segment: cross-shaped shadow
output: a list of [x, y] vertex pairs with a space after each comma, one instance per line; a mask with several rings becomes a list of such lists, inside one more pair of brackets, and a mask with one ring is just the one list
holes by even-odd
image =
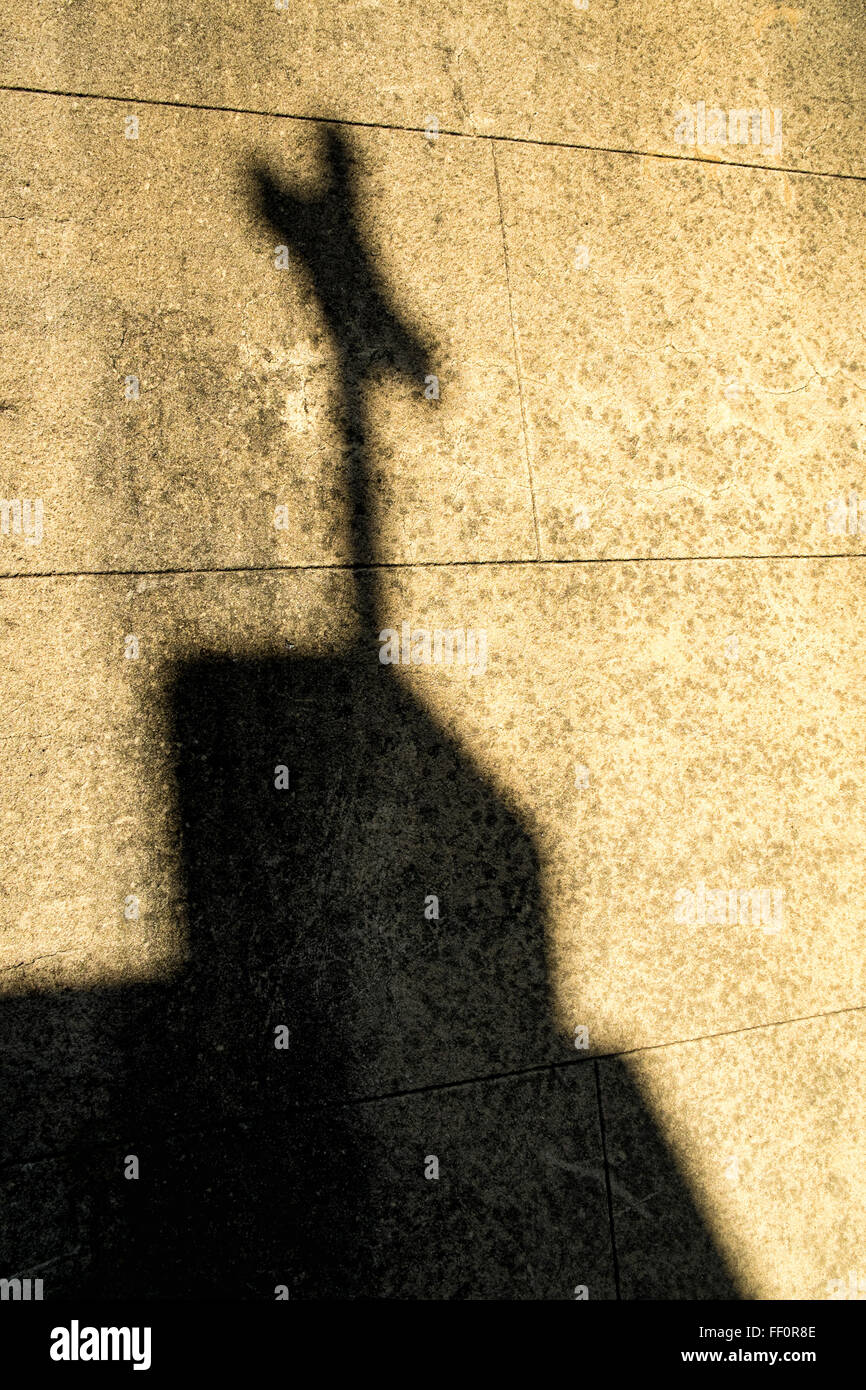
[[[604, 1062], [610, 1164], [604, 1169], [594, 1062], [580, 1061], [553, 1021], [538, 854], [523, 813], [492, 786], [377, 653], [380, 616], [366, 393], [374, 374], [394, 374], [417, 386], [420, 408], [435, 352], [424, 334], [404, 321], [361, 240], [350, 149], [328, 128], [322, 136], [325, 191], [304, 200], [261, 166], [250, 169], [250, 194], [261, 220], [310, 278], [332, 335], [339, 384], [346, 514], [353, 547], [358, 642], [336, 656], [236, 661], [228, 651], [178, 665], [166, 694], [178, 751], [177, 790], [190, 935], [188, 966], [174, 982], [30, 997], [0, 1005], [6, 1241], [0, 1273], [44, 1270], [47, 1295], [271, 1298], [283, 1284], [291, 1297], [568, 1298], [583, 1284], [592, 1298], [616, 1296], [609, 1201], [621, 1235], [617, 1255], [624, 1297], [736, 1297], [736, 1290], [624, 1066]], [[126, 1155], [139, 1158], [140, 1178], [124, 1179]], [[289, 768], [288, 790], [274, 785], [281, 765]], [[288, 1048], [276, 1047], [280, 1027], [288, 1028]]]

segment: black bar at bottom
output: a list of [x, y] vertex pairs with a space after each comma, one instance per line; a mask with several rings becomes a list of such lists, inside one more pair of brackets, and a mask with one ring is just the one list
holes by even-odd
[[[476, 1315], [481, 1321], [436, 1317], [430, 1322], [422, 1304], [403, 1303], [386, 1311], [366, 1300], [341, 1306], [288, 1300], [270, 1303], [186, 1302], [84, 1302], [6, 1303], [0, 1310], [0, 1339], [5, 1367], [15, 1366], [19, 1376], [39, 1372], [60, 1384], [71, 1375], [93, 1378], [108, 1368], [114, 1376], [139, 1373], [152, 1381], [184, 1374], [228, 1376], [281, 1366], [316, 1379], [343, 1360], [357, 1373], [374, 1365], [378, 1373], [430, 1377], [440, 1360], [444, 1374], [453, 1374], [455, 1358], [465, 1363], [467, 1337], [473, 1339], [490, 1375], [492, 1362], [523, 1353], [542, 1360], [533, 1377], [542, 1382], [560, 1337], [567, 1339], [565, 1351], [582, 1367], [594, 1364], [619, 1373], [692, 1369], [704, 1366], [783, 1368], [802, 1365], [826, 1375], [859, 1366], [863, 1327], [862, 1312], [842, 1302], [676, 1303], [577, 1301], [553, 1315], [533, 1313], [521, 1331], [520, 1314], [510, 1307], [504, 1324], [496, 1308]], [[417, 1334], [416, 1353], [407, 1355], [406, 1335]], [[448, 1342], [451, 1331], [460, 1336], [460, 1351]]]

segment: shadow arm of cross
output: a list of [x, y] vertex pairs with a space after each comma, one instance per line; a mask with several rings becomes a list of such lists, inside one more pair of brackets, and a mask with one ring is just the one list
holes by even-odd
[[326, 319], [346, 375], [358, 383], [372, 371], [385, 368], [422, 388], [433, 370], [431, 347], [394, 305], [393, 298], [367, 247], [358, 219], [356, 181], [346, 137], [329, 126], [320, 133], [321, 159], [324, 175], [321, 192], [303, 197], [261, 161], [251, 165], [252, 201], [259, 220], [273, 230], [306, 269]]

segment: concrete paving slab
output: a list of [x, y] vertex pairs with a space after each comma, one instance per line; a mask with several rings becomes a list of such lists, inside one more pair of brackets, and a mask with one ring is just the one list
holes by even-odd
[[[442, 129], [845, 173], [866, 173], [863, 154], [864, 12], [858, 0], [807, 8], [763, 4], [732, 8], [717, 1], [698, 7], [681, 0], [658, 8], [634, 0], [609, 8], [593, 0], [487, 0], [467, 6], [451, 0], [432, 11], [418, 0], [348, 0], [310, 10], [285, 0], [231, 1], [206, 14], [190, 1], [145, 0], [133, 10], [99, 0], [59, 7], [48, 0], [11, 0], [0, 80], [6, 84], [120, 96], [192, 102], [414, 127], [436, 117]], [[749, 112], [758, 112], [757, 130], [750, 127]], [[765, 110], [769, 119], [766, 139], [760, 116]]]
[[[67, 680], [58, 682], [56, 660], [43, 697], [23, 702], [9, 670], [9, 736], [17, 752], [5, 819], [12, 867], [4, 966], [7, 1088], [15, 1098], [6, 1142], [41, 1152], [72, 1141], [85, 1114], [91, 1134], [114, 1133], [124, 1085], [133, 1087], [138, 1114], [177, 1125], [195, 1104], [204, 1126], [234, 1113], [511, 1071], [527, 1063], [574, 1057], [571, 1040], [560, 1038], [551, 1012], [535, 848], [519, 812], [380, 660], [376, 629], [353, 646], [356, 591], [346, 573], [316, 571], [294, 576], [232, 575], [32, 581], [17, 596], [17, 630], [38, 647], [37, 588], [53, 614], [55, 640], [69, 650]], [[72, 1046], [45, 1060], [49, 1084], [35, 1090], [19, 1063], [41, 1052], [36, 1038], [65, 1033]], [[85, 1072], [75, 1116], [54, 1105], [63, 1085]], [[276, 1045], [285, 1026], [293, 1039], [287, 1058]], [[100, 874], [93, 880], [92, 844], [101, 846]], [[38, 884], [26, 870], [38, 861]]]
[[866, 273], [860, 247], [866, 242], [866, 184], [603, 154], [500, 145], [496, 154], [509, 247], [510, 276], [542, 555], [549, 558], [850, 553], [862, 551], [866, 527], [866, 404]]
[[[377, 558], [389, 560], [519, 558], [537, 553], [509, 312], [502, 232], [491, 150], [485, 144], [395, 132], [355, 132], [330, 144], [315, 125], [242, 116], [4, 94], [2, 148], [7, 184], [3, 226], [6, 252], [0, 286], [7, 337], [0, 365], [3, 441], [0, 494], [11, 505], [0, 535], [0, 568], [5, 573], [309, 564], [362, 558], [347, 528], [347, 428], [362, 429], [371, 462], [366, 497]], [[323, 203], [263, 205], [263, 177], [271, 188]], [[339, 303], [325, 306], [317, 294], [323, 285], [342, 286]], [[360, 400], [346, 400], [350, 372]]]
[[[76, 1296], [94, 1271], [92, 1165], [78, 1155], [67, 1155], [5, 1169], [0, 1176], [0, 1278], [13, 1281], [2, 1295], [4, 1301], [39, 1302], [62, 1296]], [[4, 1310], [7, 1318], [11, 1310]]]
[[[566, 1300], [582, 1287], [589, 1299], [613, 1299], [608, 1209], [594, 1075], [585, 1067], [388, 1099], [361, 1106], [341, 1107], [214, 1134], [158, 1137], [148, 1133], [100, 1156], [94, 1174], [98, 1268], [87, 1291], [97, 1294], [106, 1287], [131, 1296], [172, 1297], [318, 1298]], [[140, 1160], [139, 1180], [125, 1182], [120, 1174], [129, 1148]]]
[[658, 563], [484, 569], [468, 582], [454, 572], [437, 578], [435, 599], [421, 571], [399, 571], [401, 596], [389, 612], [421, 627], [460, 613], [466, 628], [487, 628], [487, 674], [473, 678], [457, 708], [435, 665], [408, 668], [414, 690], [497, 782], [517, 798], [538, 847], [558, 1017], [565, 1034], [587, 1024], [592, 1048], [614, 1051], [861, 1004], [865, 996], [859, 904], [864, 893], [857, 739], [862, 682], [857, 634], [863, 629], [861, 560]]
[[[406, 569], [351, 579], [348, 571], [6, 581], [2, 663], [5, 802], [4, 1056], [15, 1101], [6, 1142], [34, 1157], [72, 1141], [84, 1116], [93, 1134], [115, 1132], [118, 1086], [133, 1085], [142, 1111], [175, 1126], [194, 1101], [206, 1124], [261, 1108], [439, 1084], [859, 1005], [865, 996], [859, 910], [864, 884], [858, 730], [862, 721], [858, 634], [865, 618], [857, 560]], [[42, 1036], [70, 1041], [45, 1055], [43, 1091], [23, 1082], [22, 1058], [43, 1056]], [[81, 1091], [76, 1116], [44, 1105], [74, 1081]], [[275, 1046], [280, 1026], [295, 1039], [288, 1059]], [[173, 1078], [170, 1086], [133, 1083], [149, 1074]]]
[[[863, 1010], [635, 1054], [622, 1062], [604, 1059], [599, 1064], [608, 1158], [611, 1166], [616, 1249], [623, 1299], [718, 1297], [713, 1270], [695, 1262], [695, 1246], [676, 1251], [678, 1184], [686, 1180], [715, 1244], [734, 1273], [744, 1299], [861, 1300], [866, 1296], [862, 1251], [866, 1235], [864, 1177], [864, 1106], [862, 1080], [866, 1045]], [[644, 1117], [652, 1112], [659, 1131], [648, 1136]], [[617, 1190], [622, 1184], [640, 1199], [629, 1204]], [[679, 1182], [670, 1183], [670, 1154], [679, 1170]], [[642, 1113], [634, 1111], [634, 1095], [642, 1096]], [[666, 1143], [658, 1158], [658, 1132]]]
[[283, 0], [229, 1], [212, 14], [154, 0], [135, 6], [11, 2], [0, 73], [4, 347], [0, 357], [0, 856], [0, 1280], [44, 1278], [47, 1296], [534, 1299], [864, 1298], [862, 1158], [864, 803], [860, 765], [864, 407], [863, 5], [729, 9], [509, 0], [443, 7], [358, 0], [308, 13]]

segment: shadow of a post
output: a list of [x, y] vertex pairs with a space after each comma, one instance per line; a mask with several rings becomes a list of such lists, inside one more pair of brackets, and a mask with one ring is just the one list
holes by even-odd
[[[162, 1298], [273, 1298], [279, 1285], [293, 1298], [569, 1298], [584, 1284], [591, 1297], [736, 1298], [737, 1292], [674, 1163], [621, 1062], [581, 1060], [554, 1025], [537, 850], [519, 809], [494, 789], [379, 655], [380, 605], [365, 394], [373, 375], [394, 373], [422, 387], [433, 361], [431, 346], [400, 318], [359, 236], [351, 155], [341, 136], [327, 128], [321, 140], [328, 182], [320, 195], [302, 199], [261, 167], [250, 170], [251, 195], [261, 218], [309, 275], [331, 333], [339, 380], [347, 525], [351, 526], [358, 641], [338, 655], [249, 661], [217, 653], [179, 665], [167, 695], [178, 753], [177, 782], [190, 939], [189, 966], [175, 983], [17, 999], [0, 1007], [4, 1103], [13, 1120], [3, 1154], [9, 1194], [4, 1270], [21, 1273], [45, 1265], [47, 1291]], [[134, 1153], [141, 1176], [124, 1180], [124, 1162]], [[288, 767], [288, 789], [275, 786], [280, 766]]]

